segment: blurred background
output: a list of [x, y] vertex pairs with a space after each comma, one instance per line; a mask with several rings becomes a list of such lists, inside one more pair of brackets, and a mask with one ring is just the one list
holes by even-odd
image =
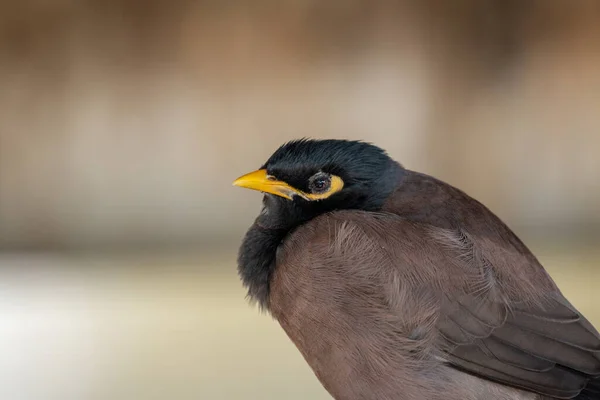
[[259, 166], [283, 141], [300, 137], [365, 139], [381, 146], [404, 165], [448, 181], [486, 204], [512, 227], [538, 256], [567, 296], [596, 326], [600, 326], [600, 145], [600, 2], [591, 1], [530, 0], [382, 1], [354, 0], [219, 1], [113, 0], [0, 1], [0, 398], [9, 400], [176, 399], [329, 399], [279, 325], [247, 304], [235, 270], [236, 247], [260, 208], [260, 194], [231, 187], [234, 178]]

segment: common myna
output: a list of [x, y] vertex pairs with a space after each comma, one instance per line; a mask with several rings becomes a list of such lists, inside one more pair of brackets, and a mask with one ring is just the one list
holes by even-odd
[[290, 337], [327, 391], [337, 400], [431, 400], [600, 399], [600, 334], [565, 298], [534, 255], [505, 224], [486, 207], [455, 187], [427, 175], [405, 169], [378, 147], [359, 141], [303, 139], [286, 143], [277, 150], [259, 170], [240, 177], [233, 184], [265, 193], [262, 211], [245, 236], [239, 252], [238, 271], [251, 299], [270, 312]]

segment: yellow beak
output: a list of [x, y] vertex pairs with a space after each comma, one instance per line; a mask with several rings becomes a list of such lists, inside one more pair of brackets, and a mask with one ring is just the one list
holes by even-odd
[[303, 193], [293, 188], [283, 181], [279, 181], [268, 175], [266, 169], [262, 169], [244, 175], [235, 180], [232, 185], [272, 194], [291, 200], [295, 194], [303, 197], [305, 197]]

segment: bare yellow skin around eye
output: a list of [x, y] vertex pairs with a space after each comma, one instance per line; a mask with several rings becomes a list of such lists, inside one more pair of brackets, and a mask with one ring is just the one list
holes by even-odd
[[295, 194], [309, 201], [322, 200], [327, 198], [343, 189], [344, 183], [340, 177], [333, 175], [331, 177], [331, 183], [329, 188], [326, 192], [317, 194], [307, 193], [293, 187], [282, 181], [278, 181], [273, 177], [268, 175], [266, 170], [261, 169], [242, 176], [234, 181], [232, 185], [273, 194], [291, 200]]
[[325, 199], [338, 192], [343, 189], [344, 185], [343, 180], [339, 177], [331, 174], [330, 181], [330, 186], [328, 190], [324, 193], [312, 194], [303, 193], [305, 198], [309, 200], [320, 200]]

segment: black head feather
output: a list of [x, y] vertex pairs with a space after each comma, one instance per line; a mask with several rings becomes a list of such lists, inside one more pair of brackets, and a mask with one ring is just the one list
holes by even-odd
[[293, 199], [297, 206], [306, 209], [307, 213], [305, 217], [312, 218], [317, 214], [335, 209], [347, 209], [351, 208], [366, 209], [375, 209], [379, 208], [393, 186], [400, 166], [388, 156], [384, 150], [369, 143], [360, 141], [338, 140], [319, 140], [301, 139], [286, 143], [277, 149], [262, 167], [266, 169], [270, 175], [289, 184], [294, 187], [307, 192], [310, 177], [320, 171], [341, 177], [345, 185], [343, 190], [322, 201], [310, 202], [300, 198]]
[[302, 139], [289, 142], [278, 148], [261, 168], [277, 179], [305, 192], [309, 190], [309, 179], [319, 171], [338, 176], [343, 180], [344, 186], [342, 190], [323, 200], [310, 201], [298, 196], [290, 200], [270, 194], [265, 195], [263, 201], [263, 210], [244, 238], [238, 257], [238, 270], [251, 299], [258, 302], [261, 307], [268, 307], [269, 280], [275, 265], [276, 250], [288, 233], [298, 226], [321, 214], [340, 209], [358, 209], [374, 211], [380, 209], [386, 199], [394, 189], [403, 169], [380, 148], [366, 142], [343, 140], [316, 140]]

